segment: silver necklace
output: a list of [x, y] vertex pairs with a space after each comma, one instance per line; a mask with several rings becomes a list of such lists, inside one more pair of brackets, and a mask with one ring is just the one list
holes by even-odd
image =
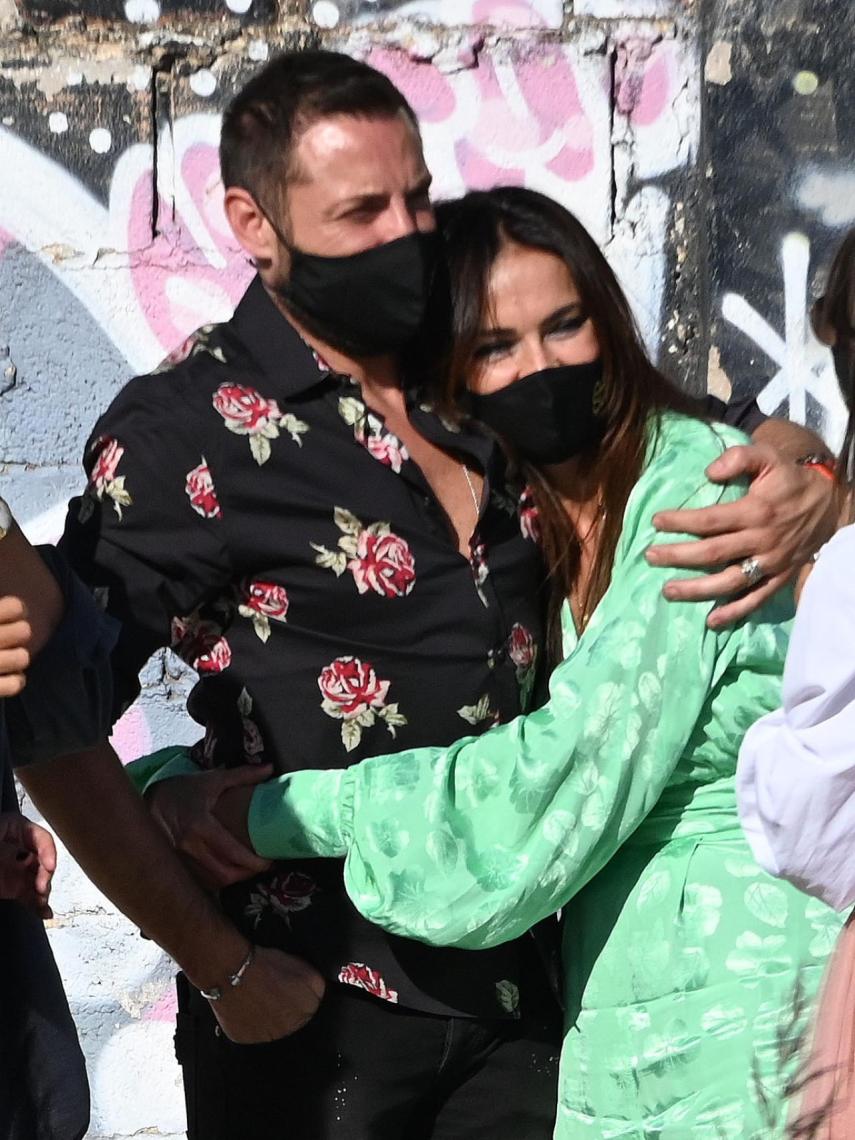
[[467, 465], [463, 462], [463, 471], [472, 500], [475, 513], [476, 524], [480, 516], [480, 502], [472, 481], [470, 473]]

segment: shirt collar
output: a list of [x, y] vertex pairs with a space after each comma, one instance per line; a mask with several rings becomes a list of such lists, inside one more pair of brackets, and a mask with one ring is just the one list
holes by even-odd
[[276, 305], [265, 288], [260, 276], [256, 275], [237, 307], [230, 324], [246, 351], [266, 375], [275, 379], [278, 391], [285, 397], [298, 396], [329, 375], [328, 370], [292, 324]]

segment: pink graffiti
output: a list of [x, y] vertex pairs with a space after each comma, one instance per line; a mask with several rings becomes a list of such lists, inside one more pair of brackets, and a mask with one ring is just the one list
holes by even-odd
[[[166, 353], [176, 347], [217, 309], [221, 318], [240, 300], [253, 271], [232, 236], [223, 211], [223, 191], [215, 146], [196, 142], [175, 158], [177, 186], [173, 202], [160, 195], [158, 199], [157, 232], [152, 241], [152, 168], [140, 170], [127, 207], [128, 248], [133, 251], [132, 282], [143, 314]], [[193, 209], [192, 227], [182, 213], [182, 202]]]
[[369, 61], [383, 71], [404, 91], [423, 123], [435, 125], [452, 119], [459, 111], [470, 115], [471, 126], [453, 142], [456, 160], [463, 183], [471, 187], [485, 187], [498, 181], [523, 183], [541, 167], [569, 183], [583, 179], [594, 167], [593, 129], [579, 96], [574, 68], [566, 52], [555, 45], [538, 45], [538, 51], [519, 49], [498, 60], [486, 53], [478, 55], [477, 68], [449, 78], [425, 61], [415, 60], [402, 51], [379, 49], [370, 54]]
[[152, 735], [144, 713], [138, 705], [130, 708], [118, 722], [115, 727], [111, 740], [112, 746], [123, 763], [127, 763], [142, 756], [151, 751], [152, 747]]
[[620, 113], [629, 117], [638, 126], [650, 126], [658, 119], [665, 109], [671, 94], [673, 54], [671, 45], [637, 37], [626, 41], [618, 46], [615, 70], [615, 106]]
[[175, 1021], [177, 1010], [177, 1003], [175, 990], [171, 987], [158, 999], [142, 1011], [141, 1018], [145, 1021], [154, 1021], [171, 1023]]

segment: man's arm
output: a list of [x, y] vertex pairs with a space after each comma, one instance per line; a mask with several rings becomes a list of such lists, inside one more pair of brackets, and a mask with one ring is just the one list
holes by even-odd
[[[25, 670], [30, 654], [36, 655], [52, 635], [61, 620], [64, 607], [62, 593], [58, 584], [46, 565], [23, 535], [4, 502], [0, 499], [0, 529], [7, 531], [0, 541], [0, 598], [7, 598], [10, 606], [17, 599], [23, 611], [17, 620], [29, 622], [28, 645], [18, 642]], [[21, 630], [12, 628], [12, 623], [5, 614], [0, 618], [5, 637], [14, 639], [21, 634]], [[11, 695], [7, 692], [0, 692], [0, 696]]]
[[[726, 602], [710, 612], [709, 627], [718, 629], [755, 611], [775, 592], [788, 583], [835, 532], [840, 512], [840, 493], [836, 484], [822, 472], [796, 465], [794, 460], [807, 454], [828, 452], [820, 438], [806, 428], [779, 419], [766, 419], [754, 428], [753, 446], [733, 447], [707, 469], [707, 476], [716, 483], [748, 478], [751, 482], [747, 495], [738, 502], [697, 511], [660, 511], [653, 523], [663, 533], [686, 533], [700, 537], [702, 542], [682, 542], [652, 546], [647, 557], [653, 566], [711, 570], [702, 578], [669, 580], [664, 595], [671, 601], [685, 602], [718, 599]], [[747, 559], [756, 559], [763, 574], [762, 580], [750, 589], [739, 563]]]
[[212, 1006], [223, 1029], [236, 1042], [274, 1040], [298, 1030], [313, 1016], [325, 988], [322, 979], [309, 964], [278, 951], [259, 948], [238, 989], [225, 984], [245, 959], [250, 946], [188, 872], [151, 819], [110, 746], [104, 743], [84, 752], [39, 762], [17, 771], [22, 784], [90, 880], [134, 923], [170, 954], [197, 988], [224, 987], [224, 997]]
[[[213, 1006], [226, 1034], [238, 1042], [270, 1041], [297, 1030], [314, 1014], [325, 984], [310, 966], [281, 952], [259, 948], [238, 989], [225, 984], [245, 960], [250, 946], [190, 875], [149, 816], [106, 740], [111, 715], [109, 650], [113, 639], [107, 620], [61, 560], [52, 555], [58, 580], [19, 531], [10, 532], [0, 542], [0, 581], [3, 589], [25, 594], [31, 603], [30, 620], [42, 633], [43, 643], [27, 688], [21, 688], [20, 675], [29, 663], [14, 656], [24, 647], [31, 633], [21, 618], [26, 609], [19, 598], [0, 598], [0, 673], [16, 678], [19, 695], [4, 706], [13, 754], [30, 762], [17, 770], [22, 783], [89, 877], [120, 909], [174, 957], [193, 983], [202, 987], [225, 986], [224, 997]], [[7, 654], [1, 634], [11, 626]], [[51, 628], [61, 614], [60, 624], [51, 637]]]

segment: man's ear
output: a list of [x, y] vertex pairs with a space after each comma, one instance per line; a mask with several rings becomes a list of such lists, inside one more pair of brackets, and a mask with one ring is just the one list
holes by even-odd
[[225, 190], [224, 207], [225, 213], [235, 237], [240, 245], [259, 268], [277, 266], [282, 257], [279, 240], [273, 228], [253, 197], [247, 190], [239, 187], [230, 187]]

